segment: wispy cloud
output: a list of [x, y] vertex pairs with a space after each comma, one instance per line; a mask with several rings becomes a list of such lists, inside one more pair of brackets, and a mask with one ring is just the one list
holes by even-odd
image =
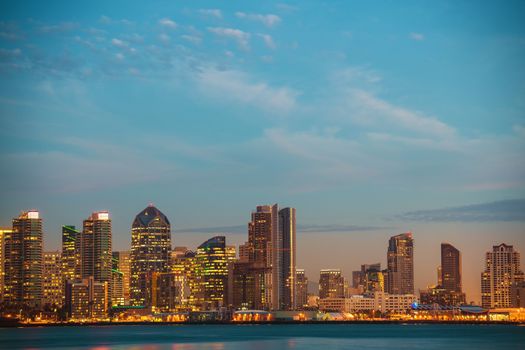
[[220, 9], [202, 9], [198, 10], [199, 14], [206, 16], [214, 17], [219, 19], [223, 17]]
[[196, 81], [201, 90], [222, 100], [235, 101], [244, 104], [251, 105], [270, 112], [286, 113], [291, 111], [295, 107], [296, 103], [297, 92], [287, 87], [273, 87], [266, 83], [256, 81], [247, 74], [236, 70], [220, 70], [208, 67], [200, 70], [196, 77]]
[[426, 38], [425, 37], [422, 33], [412, 32], [409, 35], [409, 37], [413, 40], [418, 41], [422, 41]]
[[266, 46], [271, 49], [276, 49], [276, 45], [271, 35], [265, 34], [258, 34], [259, 37], [261, 37]]
[[281, 22], [281, 18], [278, 16], [274, 14], [257, 14], [241, 12], [236, 12], [235, 14], [238, 18], [250, 20], [259, 22], [263, 24], [268, 27], [272, 27], [276, 25]]
[[402, 220], [415, 221], [442, 222], [477, 222], [512, 221], [525, 221], [525, 199], [511, 199], [478, 204], [454, 207], [440, 209], [412, 211], [399, 215], [398, 218]]
[[[298, 233], [336, 233], [355, 232], [372, 231], [390, 229], [385, 227], [375, 226], [344, 225], [312, 225], [298, 224], [297, 229]], [[242, 225], [208, 227], [184, 228], [175, 230], [180, 233], [193, 233], [216, 234], [247, 234], [247, 224]]]
[[239, 47], [245, 50], [249, 50], [249, 44], [250, 34], [238, 29], [233, 28], [213, 27], [208, 27], [208, 31], [220, 37], [229, 38], [234, 40], [238, 43]]
[[176, 29], [177, 27], [177, 23], [174, 21], [168, 18], [163, 18], [158, 21], [158, 22], [161, 26], [172, 29]]
[[62, 23], [50, 25], [46, 25], [42, 26], [39, 28], [40, 32], [45, 33], [60, 33], [64, 32], [71, 31], [78, 28], [79, 24], [75, 22], [62, 22]]

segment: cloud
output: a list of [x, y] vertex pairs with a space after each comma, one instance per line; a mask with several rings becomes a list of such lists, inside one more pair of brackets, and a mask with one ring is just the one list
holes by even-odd
[[222, 100], [235, 101], [247, 105], [251, 105], [264, 110], [275, 113], [288, 113], [295, 107], [296, 103], [297, 92], [287, 87], [273, 87], [266, 83], [262, 82], [256, 82], [248, 75], [240, 71], [232, 70], [220, 70], [208, 67], [200, 70], [196, 77], [196, 81], [199, 87], [205, 92]]
[[271, 49], [276, 49], [276, 45], [274, 41], [273, 40], [272, 36], [267, 34], [258, 34], [259, 37], [261, 37], [267, 47]]
[[186, 35], [181, 35], [181, 38], [193, 44], [197, 45], [201, 43], [202, 42], [202, 38], [198, 36], [190, 35], [188, 35], [184, 34]]
[[521, 125], [514, 125], [513, 127], [513, 131], [520, 137], [525, 139], [525, 126]]
[[430, 210], [421, 210], [408, 212], [398, 216], [400, 220], [435, 222], [483, 222], [506, 221], [525, 221], [525, 199], [511, 199], [478, 204]]
[[268, 27], [272, 27], [276, 25], [281, 22], [281, 18], [278, 16], [274, 14], [265, 14], [267, 15], [259, 14], [250, 14], [242, 12], [236, 12], [235, 14], [237, 18], [261, 22], [262, 23], [266, 26]]
[[177, 23], [172, 20], [168, 18], [163, 18], [158, 21], [158, 22], [161, 26], [172, 29], [176, 29], [177, 27]]
[[79, 24], [75, 22], [62, 22], [62, 23], [51, 25], [46, 25], [42, 26], [39, 28], [40, 32], [45, 33], [59, 33], [64, 32], [71, 31], [79, 27]]
[[200, 14], [206, 16], [214, 17], [220, 19], [223, 17], [220, 9], [201, 9], [197, 11]]
[[411, 32], [409, 35], [409, 37], [413, 40], [418, 41], [422, 41], [426, 38], [425, 37], [423, 34], [414, 32]]
[[114, 38], [111, 41], [112, 45], [113, 45], [120, 48], [127, 48], [129, 47], [129, 43], [120, 39]]
[[218, 36], [228, 38], [235, 40], [242, 49], [247, 50], [249, 49], [249, 42], [250, 34], [245, 32], [238, 29], [231, 28], [215, 27], [208, 27], [208, 31]]
[[392, 126], [396, 126], [422, 134], [431, 135], [442, 138], [450, 138], [456, 135], [455, 129], [436, 118], [425, 115], [421, 112], [415, 111], [392, 104], [375, 96], [371, 93], [361, 89], [352, 89], [351, 96], [356, 105], [367, 122], [376, 122], [387, 123]]
[[105, 15], [102, 15], [99, 19], [99, 23], [107, 25], [117, 24], [132, 25], [135, 23], [131, 21], [126, 19], [115, 20]]

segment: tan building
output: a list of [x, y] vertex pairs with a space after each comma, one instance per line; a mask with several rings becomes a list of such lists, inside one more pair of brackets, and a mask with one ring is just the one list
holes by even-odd
[[413, 238], [412, 233], [408, 232], [390, 238], [387, 253], [387, 274], [385, 291], [391, 294], [414, 294], [414, 273], [413, 250]]
[[320, 271], [319, 288], [319, 299], [332, 298], [344, 298], [345, 294], [345, 280], [342, 274], [340, 269], [323, 269]]
[[43, 252], [43, 273], [42, 280], [43, 284], [42, 301], [43, 306], [58, 308], [63, 305], [63, 296], [64, 292], [62, 275], [61, 254], [58, 250], [55, 252]]
[[111, 291], [111, 299], [112, 305], [130, 305], [130, 251], [116, 251], [112, 253], [112, 285], [110, 289]]
[[486, 267], [481, 276], [482, 308], [506, 308], [511, 307], [513, 303], [512, 296], [512, 287], [525, 280], [524, 275], [520, 268], [520, 253], [514, 250], [513, 245], [501, 244], [493, 247], [492, 251], [486, 253], [486, 258], [485, 263]]
[[76, 321], [101, 320], [107, 319], [108, 315], [108, 282], [95, 282], [93, 277], [89, 277], [81, 282], [73, 282], [69, 281], [66, 288], [66, 311], [68, 315], [68, 319]]
[[305, 269], [296, 269], [296, 305], [297, 309], [303, 309], [308, 306], [308, 279], [305, 274]]
[[415, 295], [395, 295], [382, 292], [375, 292], [372, 296], [356, 295], [347, 298], [335, 298], [319, 299], [319, 310], [324, 311], [332, 311], [353, 313], [360, 312], [378, 311], [384, 313], [403, 313], [408, 311], [412, 308], [412, 304], [418, 299]]

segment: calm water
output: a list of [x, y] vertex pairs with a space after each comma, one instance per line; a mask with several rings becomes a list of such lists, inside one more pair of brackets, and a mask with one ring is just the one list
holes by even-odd
[[132, 350], [147, 350], [248, 349], [252, 350], [285, 349], [448, 349], [525, 349], [525, 327], [497, 325], [354, 325], [338, 325], [330, 324], [300, 325], [177, 325], [82, 327], [61, 327], [0, 329], [0, 349], [82, 349], [105, 350], [121, 349]]

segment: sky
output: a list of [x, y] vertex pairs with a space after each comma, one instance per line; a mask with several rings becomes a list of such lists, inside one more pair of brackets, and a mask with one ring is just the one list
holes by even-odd
[[200, 1], [85, 1], [3, 1], [0, 5], [0, 177], [1, 184], [0, 226], [8, 226], [21, 210], [38, 208], [44, 220], [45, 250], [59, 249], [61, 224], [79, 225], [95, 210], [111, 211], [114, 249], [129, 249], [131, 224], [135, 215], [152, 202], [171, 220], [173, 245], [193, 248], [215, 234], [225, 234], [230, 245], [246, 242], [250, 213], [257, 205], [277, 203], [297, 208], [298, 267], [305, 268], [309, 280], [318, 280], [320, 268], [341, 268], [347, 277], [362, 264], [380, 262], [385, 266], [388, 237], [411, 230], [415, 240], [415, 283], [418, 290], [435, 283], [441, 242], [450, 242], [463, 252], [463, 284], [469, 300], [479, 302], [484, 253], [503, 241], [525, 254], [525, 27], [525, 3], [518, 1], [296, 1], [292, 2]]

